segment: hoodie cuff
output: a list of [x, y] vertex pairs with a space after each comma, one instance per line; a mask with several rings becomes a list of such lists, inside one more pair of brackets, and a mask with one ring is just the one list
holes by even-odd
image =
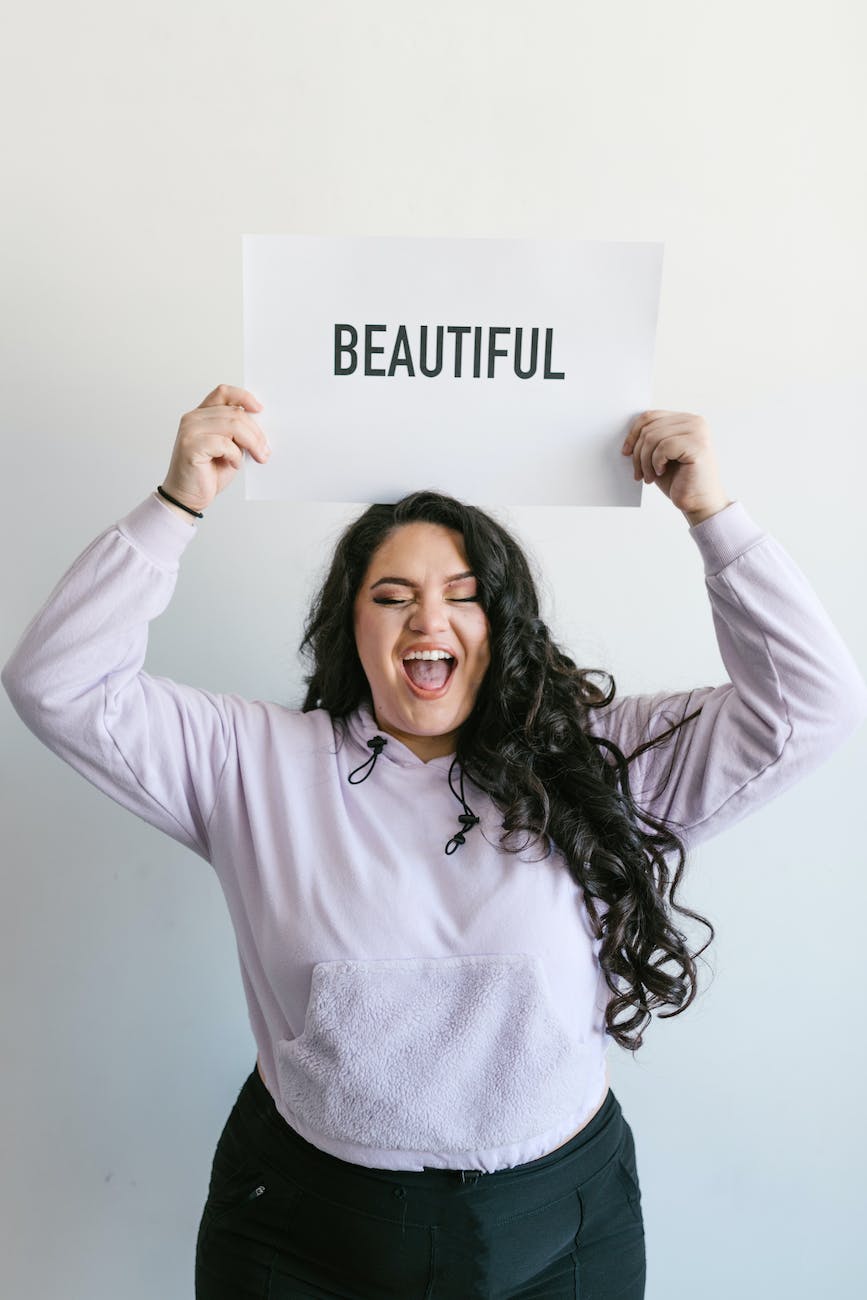
[[706, 575], [713, 576], [769, 535], [753, 520], [740, 501], [734, 501], [713, 516], [690, 528], [689, 532], [701, 553]]
[[186, 523], [172, 510], [163, 504], [157, 494], [153, 493], [124, 517], [117, 522], [117, 528], [128, 541], [156, 565], [165, 569], [176, 570], [183, 553], [198, 531], [195, 525]]

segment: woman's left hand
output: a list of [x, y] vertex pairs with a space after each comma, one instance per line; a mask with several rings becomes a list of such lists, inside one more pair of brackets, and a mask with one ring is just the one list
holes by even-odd
[[655, 483], [693, 525], [725, 508], [731, 501], [722, 486], [708, 423], [703, 417], [691, 413], [649, 410], [638, 416], [632, 425], [622, 449], [622, 454], [632, 454], [635, 479], [643, 478], [646, 483]]

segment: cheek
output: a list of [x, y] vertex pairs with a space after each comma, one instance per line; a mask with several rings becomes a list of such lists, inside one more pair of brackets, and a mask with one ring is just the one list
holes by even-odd
[[355, 613], [354, 630], [356, 649], [363, 669], [370, 684], [374, 678], [381, 679], [389, 675], [392, 638], [380, 619], [369, 616], [367, 609]]
[[491, 661], [490, 636], [486, 619], [484, 626], [479, 629], [475, 653], [475, 657], [477, 668], [477, 678], [480, 682], [489, 669]]
[[354, 621], [354, 630], [356, 650], [364, 671], [368, 675], [372, 662], [372, 653], [374, 642], [372, 632], [365, 619], [363, 614], [357, 614]]

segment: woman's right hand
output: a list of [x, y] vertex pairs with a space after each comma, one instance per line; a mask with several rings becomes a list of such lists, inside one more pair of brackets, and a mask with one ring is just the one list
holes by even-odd
[[162, 484], [166, 492], [184, 505], [198, 511], [205, 511], [217, 495], [227, 487], [242, 464], [244, 450], [248, 451], [261, 463], [267, 462], [271, 450], [264, 433], [249, 412], [263, 410], [261, 403], [245, 389], [221, 384], [206, 397], [196, 409], [183, 415], [180, 422], [168, 473]]

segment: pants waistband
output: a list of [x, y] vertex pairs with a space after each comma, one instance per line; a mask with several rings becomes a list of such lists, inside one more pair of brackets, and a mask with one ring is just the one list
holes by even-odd
[[433, 1218], [441, 1211], [444, 1202], [461, 1202], [470, 1196], [475, 1207], [484, 1204], [494, 1213], [498, 1199], [508, 1203], [520, 1183], [521, 1202], [526, 1209], [544, 1205], [586, 1183], [617, 1155], [623, 1140], [625, 1123], [621, 1108], [610, 1088], [599, 1111], [579, 1133], [554, 1151], [531, 1162], [495, 1172], [430, 1169], [415, 1171], [375, 1169], [348, 1162], [321, 1150], [299, 1135], [282, 1117], [255, 1067], [241, 1090], [236, 1105], [251, 1143], [265, 1162], [331, 1199], [366, 1208], [393, 1218], [397, 1199], [409, 1197], [416, 1213]]

